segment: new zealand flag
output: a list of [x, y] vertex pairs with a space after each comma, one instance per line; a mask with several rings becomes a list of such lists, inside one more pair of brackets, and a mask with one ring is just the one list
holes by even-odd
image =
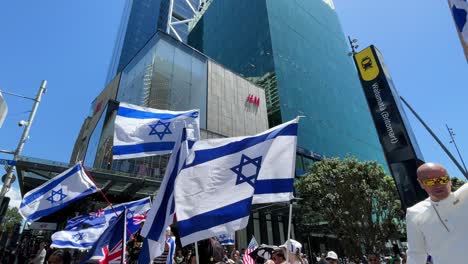
[[127, 232], [126, 221], [126, 213], [122, 213], [104, 232], [98, 240], [96, 241], [88, 254], [81, 263], [87, 263], [91, 260], [95, 261], [99, 261], [100, 264], [121, 263], [122, 256], [125, 249], [123, 242], [124, 240], [124, 236], [126, 237], [125, 244], [131, 234], [126, 234], [123, 232]]

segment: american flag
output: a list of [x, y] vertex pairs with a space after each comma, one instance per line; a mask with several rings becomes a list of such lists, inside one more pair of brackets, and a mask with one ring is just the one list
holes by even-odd
[[258, 244], [255, 238], [256, 237], [252, 237], [252, 238], [247, 248], [243, 257], [243, 263], [246, 264], [255, 264], [255, 260], [251, 258], [249, 254], [253, 251], [258, 247]]

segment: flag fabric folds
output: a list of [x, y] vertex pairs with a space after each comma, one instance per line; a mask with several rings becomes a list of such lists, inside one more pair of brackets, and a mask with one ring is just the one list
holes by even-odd
[[456, 27], [460, 37], [467, 61], [468, 61], [468, 4], [467, 0], [448, 0], [449, 4], [454, 20]]
[[114, 136], [113, 159], [124, 159], [166, 154], [171, 153], [180, 134], [181, 128], [186, 126], [189, 140], [198, 140], [200, 135], [199, 128], [199, 110], [179, 111], [172, 111], [147, 108], [124, 103], [120, 103], [115, 121]]
[[75, 217], [67, 221], [67, 224], [65, 230], [57, 232], [52, 235], [52, 242], [51, 246], [58, 248], [65, 248], [88, 249], [93, 245], [108, 226], [112, 224], [117, 219], [116, 212], [119, 216], [126, 208], [127, 230], [133, 234], [135, 234], [140, 228], [141, 223], [146, 219], [146, 214], [150, 207], [150, 198], [147, 197], [142, 199], [135, 201], [114, 205], [113, 208], [107, 207], [104, 209], [100, 209], [96, 212]]
[[100, 225], [79, 230], [67, 230], [55, 232], [51, 237], [52, 240], [51, 247], [56, 248], [66, 248], [83, 249], [87, 249], [91, 248], [105, 230], [108, 225]]
[[99, 263], [121, 263], [122, 256], [125, 260], [125, 253], [126, 247], [125, 247], [128, 237], [126, 229], [126, 214], [124, 211], [112, 224], [107, 227], [100, 237], [92, 247], [88, 254], [81, 263], [87, 263], [91, 260], [99, 261]]
[[174, 197], [174, 186], [176, 178], [188, 153], [188, 146], [186, 129], [184, 127], [179, 135], [180, 137], [168, 162], [164, 177], [157, 194], [153, 202], [152, 206], [147, 215], [147, 219], [142, 229], [141, 234], [145, 238], [139, 258], [139, 263], [150, 263], [155, 257], [159, 256], [163, 253], [166, 241], [166, 228], [172, 224], [173, 222], [175, 210]]
[[255, 193], [260, 201], [277, 201], [273, 196], [278, 196], [283, 200], [288, 200], [292, 198], [297, 132], [297, 118], [255, 136], [205, 140], [196, 141], [184, 166], [177, 177], [175, 192], [176, 211], [182, 246], [204, 239], [227, 233], [232, 233], [247, 226], [251, 207]]
[[231, 233], [227, 234], [222, 234], [217, 236], [217, 240], [219, 241], [222, 246], [229, 245], [234, 245], [235, 243], [235, 233]]
[[21, 203], [19, 211], [28, 221], [34, 221], [42, 217], [53, 213], [88, 195], [92, 194], [98, 191], [97, 187], [89, 177], [83, 167], [82, 163], [77, 163], [77, 164], [41, 185], [25, 194]]
[[246, 250], [245, 251], [243, 258], [243, 263], [246, 264], [253, 264], [257, 263], [255, 261], [249, 254], [255, 250], [258, 246], [258, 244], [255, 238], [256, 237], [252, 237], [251, 241], [250, 241]]

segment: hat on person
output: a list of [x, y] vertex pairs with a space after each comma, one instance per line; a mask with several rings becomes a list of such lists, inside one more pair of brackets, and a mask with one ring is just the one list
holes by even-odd
[[279, 247], [287, 248], [290, 252], [295, 254], [300, 253], [300, 252], [302, 248], [302, 244], [295, 240], [291, 239], [289, 241], [285, 241], [287, 242]]
[[326, 256], [326, 259], [329, 259], [338, 260], [338, 255], [333, 251], [329, 251]]

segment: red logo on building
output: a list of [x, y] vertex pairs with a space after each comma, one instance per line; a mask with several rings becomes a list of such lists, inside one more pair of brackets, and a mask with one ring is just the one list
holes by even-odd
[[257, 106], [261, 105], [260, 104], [260, 98], [254, 95], [250, 94], [249, 94], [247, 98], [247, 102]]

